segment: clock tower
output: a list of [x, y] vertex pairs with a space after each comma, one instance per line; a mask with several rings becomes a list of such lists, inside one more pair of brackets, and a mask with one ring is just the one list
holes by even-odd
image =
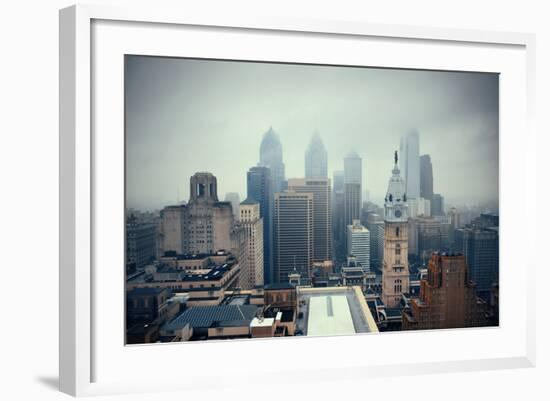
[[385, 223], [384, 244], [383, 276], [382, 281], [382, 300], [386, 306], [391, 307], [398, 306], [402, 294], [409, 292], [408, 244], [408, 212], [407, 197], [405, 191], [406, 187], [398, 166], [398, 156], [396, 151], [394, 157], [394, 166], [389, 183], [384, 205], [384, 219]]

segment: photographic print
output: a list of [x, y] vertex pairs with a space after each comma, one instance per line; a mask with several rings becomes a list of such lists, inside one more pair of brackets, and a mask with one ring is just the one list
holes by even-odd
[[499, 75], [491, 73], [402, 69], [125, 55], [125, 258], [126, 344], [225, 340], [303, 336], [325, 336], [417, 330], [453, 329], [499, 326]]

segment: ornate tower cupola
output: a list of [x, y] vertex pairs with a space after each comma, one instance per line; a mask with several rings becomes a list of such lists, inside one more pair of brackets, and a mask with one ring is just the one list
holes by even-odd
[[392, 171], [392, 175], [389, 181], [384, 205], [385, 207], [385, 221], [392, 222], [406, 222], [408, 219], [408, 211], [406, 190], [406, 186], [404, 181], [400, 174], [400, 170], [398, 164], [398, 155], [396, 150], [394, 156], [394, 167]]

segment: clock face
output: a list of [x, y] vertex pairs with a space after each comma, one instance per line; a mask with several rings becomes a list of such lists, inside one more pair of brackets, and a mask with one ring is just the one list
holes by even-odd
[[400, 210], [396, 210], [395, 213], [395, 217], [400, 218], [402, 214]]

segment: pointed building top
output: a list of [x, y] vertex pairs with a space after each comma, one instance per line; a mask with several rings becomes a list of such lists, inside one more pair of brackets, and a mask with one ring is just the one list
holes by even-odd
[[394, 155], [394, 159], [396, 166], [398, 163], [398, 154], [397, 150], [395, 150]]

